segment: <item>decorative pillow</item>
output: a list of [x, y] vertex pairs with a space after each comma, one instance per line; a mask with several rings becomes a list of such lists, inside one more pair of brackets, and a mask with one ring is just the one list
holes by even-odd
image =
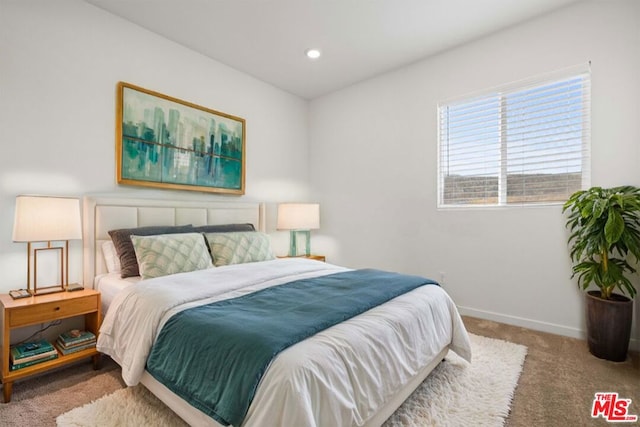
[[203, 235], [199, 233], [186, 233], [182, 234], [172, 234], [149, 236], [130, 235], [138, 262], [141, 278], [146, 279], [179, 273], [205, 269], [213, 266]]
[[191, 224], [182, 226], [153, 226], [125, 229], [112, 230], [108, 232], [113, 242], [121, 264], [121, 278], [139, 276], [138, 263], [130, 235], [136, 235], [140, 236], [159, 235], [181, 233], [185, 233], [193, 231], [193, 226]]
[[192, 231], [196, 232], [207, 233], [232, 232], [255, 231], [254, 225], [249, 223], [243, 224], [230, 224], [214, 225], [194, 226]]
[[258, 232], [232, 232], [230, 233], [210, 233], [204, 234], [207, 240], [212, 254], [215, 266], [227, 265], [271, 260], [275, 258], [271, 248], [270, 237], [264, 233]]
[[108, 272], [110, 273], [119, 272], [121, 271], [121, 267], [120, 260], [115, 249], [113, 241], [109, 240], [102, 243], [102, 252]]

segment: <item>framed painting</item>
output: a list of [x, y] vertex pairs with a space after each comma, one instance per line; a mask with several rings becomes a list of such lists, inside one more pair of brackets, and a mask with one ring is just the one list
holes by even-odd
[[245, 193], [245, 119], [213, 110], [126, 83], [118, 82], [116, 145], [117, 183], [171, 189], [211, 192], [241, 195]]

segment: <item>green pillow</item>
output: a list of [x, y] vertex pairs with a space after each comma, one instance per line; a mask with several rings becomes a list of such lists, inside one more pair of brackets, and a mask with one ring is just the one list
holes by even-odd
[[271, 244], [270, 237], [266, 234], [259, 232], [231, 232], [229, 233], [206, 233], [205, 236], [209, 245], [215, 266], [237, 264], [270, 260], [275, 258], [271, 248]]
[[141, 277], [146, 279], [179, 273], [204, 269], [213, 267], [212, 261], [202, 234], [198, 233], [183, 233], [181, 234], [170, 234], [150, 236], [140, 236], [132, 235], [131, 239], [134, 247]]

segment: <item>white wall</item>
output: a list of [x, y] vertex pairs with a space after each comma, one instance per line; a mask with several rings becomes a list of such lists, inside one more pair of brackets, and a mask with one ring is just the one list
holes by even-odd
[[[443, 280], [444, 286], [464, 313], [573, 336], [581, 336], [584, 327], [582, 295], [570, 277], [571, 273], [561, 206], [444, 211], [436, 209], [437, 102], [570, 66], [592, 62], [592, 184], [606, 186], [627, 184], [640, 185], [640, 1], [587, 2], [576, 5], [315, 100], [310, 105], [311, 188], [322, 209], [322, 235], [315, 239], [316, 247], [334, 262], [355, 267], [370, 266], [426, 275]], [[640, 328], [636, 327], [633, 335], [637, 349]]]
[[[436, 105], [438, 101], [591, 60], [593, 88], [592, 140], [593, 144], [593, 185], [640, 184], [640, 128], [637, 123], [640, 109], [640, 25], [640, 2], [620, 0], [580, 4], [371, 80], [312, 102], [308, 124], [308, 103], [78, 0], [0, 0], [0, 269], [3, 273], [0, 292], [24, 286], [26, 271], [25, 245], [10, 242], [15, 195], [28, 193], [70, 195], [104, 192], [143, 197], [226, 198], [198, 193], [144, 190], [115, 184], [115, 86], [121, 80], [247, 119], [247, 194], [242, 199], [270, 201], [269, 213], [272, 230], [276, 201], [311, 199], [321, 202], [322, 229], [313, 236], [313, 251], [326, 254], [331, 262], [353, 266], [371, 266], [441, 278], [444, 271], [444, 286], [466, 313], [576, 336], [583, 330], [582, 297], [571, 280], [564, 223], [559, 207], [498, 209], [478, 211], [436, 211]], [[79, 244], [73, 243], [72, 280], [80, 278]], [[287, 252], [287, 234], [276, 242], [279, 252]], [[309, 157], [311, 192], [307, 186]]]
[[[134, 197], [200, 199], [221, 198], [239, 200], [234, 196], [215, 196], [203, 193], [151, 190], [116, 185], [115, 179], [115, 118], [117, 81], [124, 81], [246, 119], [246, 196], [239, 198], [272, 202], [268, 207], [271, 229], [275, 228], [275, 202], [285, 200], [302, 200], [308, 196], [308, 122], [307, 102], [176, 44], [79, 0], [0, 0], [0, 7], [0, 208], [0, 292], [26, 286], [26, 249], [24, 244], [11, 242], [15, 196], [19, 194], [81, 195], [87, 193], [115, 193]], [[79, 280], [81, 267], [80, 244], [72, 241], [71, 280]], [[284, 232], [277, 251], [286, 253], [288, 236]]]

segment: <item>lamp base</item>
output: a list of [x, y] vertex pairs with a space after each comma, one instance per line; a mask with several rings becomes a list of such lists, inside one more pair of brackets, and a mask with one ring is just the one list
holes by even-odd
[[310, 254], [310, 230], [290, 230], [290, 247], [288, 257], [294, 257], [299, 256], [298, 251], [297, 237], [297, 233], [303, 233], [305, 236], [305, 253], [302, 255], [309, 256]]
[[[64, 246], [53, 246], [51, 241], [48, 241], [46, 247], [42, 248], [36, 248], [32, 250], [32, 242], [27, 242], [27, 289], [30, 294], [34, 296], [61, 292], [65, 292], [68, 281], [68, 264], [69, 240], [64, 240]], [[38, 286], [38, 253], [44, 254], [51, 253], [58, 256], [60, 261], [59, 276], [57, 280], [58, 284], [45, 286]], [[33, 281], [31, 271], [32, 259], [33, 257]]]
[[64, 286], [62, 285], [53, 285], [55, 286], [50, 286], [31, 289], [29, 287], [28, 291], [31, 295], [35, 296], [40, 295], [50, 294], [60, 292], [64, 292], [65, 290]]
[[297, 256], [297, 244], [296, 231], [294, 230], [290, 230], [290, 245], [288, 257], [293, 257]]

